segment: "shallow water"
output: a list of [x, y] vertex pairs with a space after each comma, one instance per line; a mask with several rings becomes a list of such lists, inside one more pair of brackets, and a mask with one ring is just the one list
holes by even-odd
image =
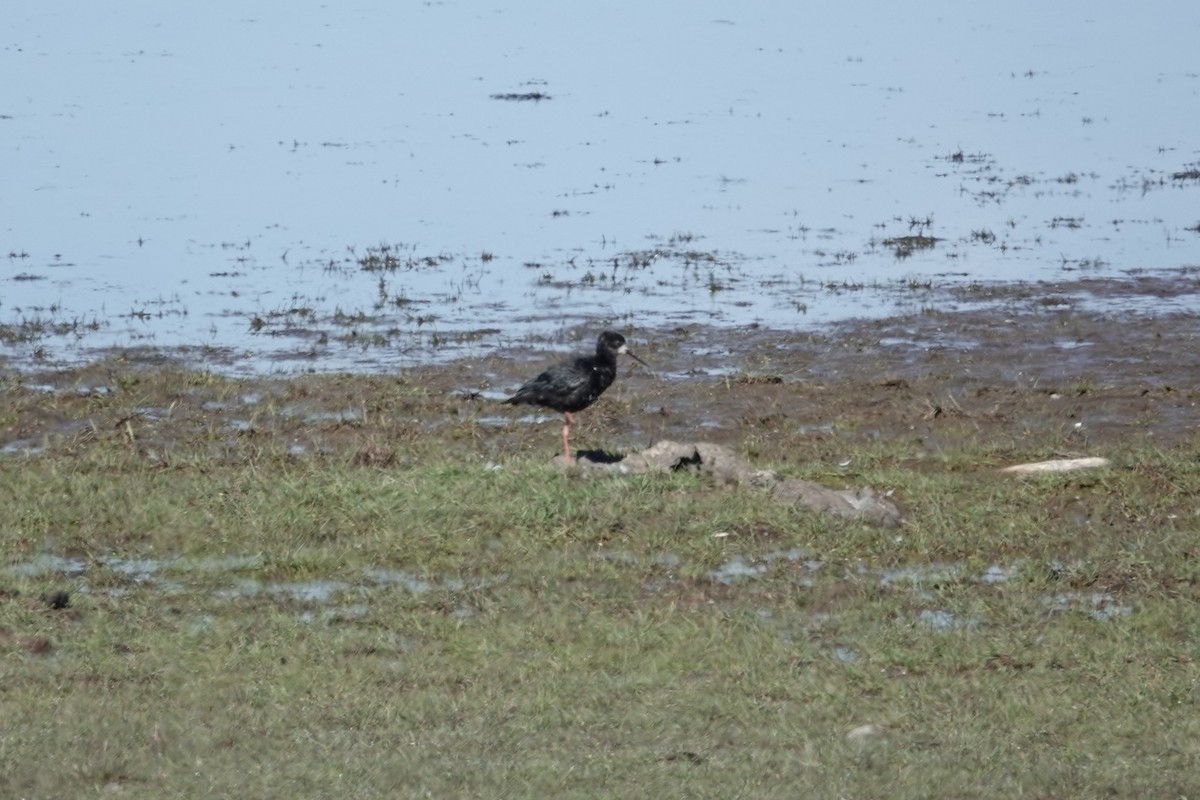
[[[7, 14], [0, 70], [22, 78], [0, 84], [3, 188], [0, 200], [0, 356], [16, 366], [79, 360], [109, 346], [194, 347], [194, 359], [249, 370], [381, 369], [490, 350], [530, 339], [569, 340], [595, 319], [632, 331], [694, 322], [803, 328], [843, 318], [921, 309], [938, 287], [978, 282], [1115, 276], [1200, 263], [1194, 119], [1200, 76], [1191, 53], [1200, 21], [1191, 3], [1161, 3], [1153, 13], [1114, 0], [1067, 8], [1027, 2], [971, 9], [945, 3], [860, 9], [847, 5], [695, 3], [685, 8], [626, 3], [587, 8], [540, 2], [476, 5], [437, 2], [352, 8], [253, 1], [230, 10], [131, 1], [94, 7], [50, 1]], [[929, 250], [885, 243], [907, 235], [939, 239]]]

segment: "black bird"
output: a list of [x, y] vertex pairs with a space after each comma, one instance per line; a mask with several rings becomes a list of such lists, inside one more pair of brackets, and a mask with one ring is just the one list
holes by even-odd
[[579, 357], [552, 366], [525, 384], [510, 398], [502, 402], [509, 404], [529, 404], [553, 409], [564, 414], [566, 422], [562, 434], [565, 460], [570, 465], [569, 433], [574, 421], [573, 414], [592, 405], [616, 378], [617, 354], [625, 354], [648, 367], [643, 361], [627, 349], [624, 337], [617, 332], [605, 331], [598, 336], [595, 356]]

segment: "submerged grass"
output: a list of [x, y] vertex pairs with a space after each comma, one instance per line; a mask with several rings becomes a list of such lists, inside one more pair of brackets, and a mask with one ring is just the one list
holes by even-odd
[[[112, 375], [113, 392], [33, 393], [11, 385], [0, 396], [9, 426], [41, 414], [59, 426], [26, 455], [6, 455], [0, 485], [0, 796], [312, 797], [797, 797], [1094, 797], [1193, 796], [1200, 788], [1198, 550], [1196, 536], [1200, 472], [1195, 444], [1113, 446], [1114, 467], [1089, 475], [1007, 480], [981, 468], [1012, 447], [1011, 434], [978, 430], [914, 467], [909, 446], [840, 434], [747, 444], [768, 465], [825, 482], [893, 488], [910, 521], [894, 531], [782, 507], [753, 492], [716, 489], [690, 475], [584, 477], [490, 445], [489, 432], [467, 419], [418, 436], [423, 393], [411, 384], [301, 378], [259, 398], [250, 428], [194, 415], [184, 397], [202, 385], [240, 418], [243, 386], [181, 371], [157, 377]], [[356, 417], [307, 417], [301, 449], [292, 402], [329, 394], [363, 410]], [[822, 467], [832, 439], [855, 473]]]

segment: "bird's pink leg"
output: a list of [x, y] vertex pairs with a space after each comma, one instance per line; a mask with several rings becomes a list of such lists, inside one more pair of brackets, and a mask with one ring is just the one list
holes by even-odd
[[567, 464], [572, 462], [569, 445], [569, 434], [570, 428], [574, 423], [572, 412], [564, 412], [566, 423], [563, 428], [562, 436], [563, 436], [564, 457]]

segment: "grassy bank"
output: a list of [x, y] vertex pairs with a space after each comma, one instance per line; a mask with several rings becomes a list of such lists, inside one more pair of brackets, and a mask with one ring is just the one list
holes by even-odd
[[[497, 427], [413, 381], [330, 376], [249, 384], [176, 369], [147, 373], [116, 368], [51, 392], [11, 379], [0, 396], [10, 450], [0, 462], [0, 795], [7, 797], [416, 797], [1183, 797], [1200, 792], [1197, 502], [1200, 474], [1194, 442], [1112, 441], [1097, 448], [1114, 466], [1085, 474], [1013, 479], [984, 468], [1014, 449], [1012, 429], [947, 421], [936, 456], [919, 455], [910, 437], [878, 437], [854, 420], [858, 388], [848, 384], [837, 428], [811, 435], [797, 426], [747, 438], [743, 453], [764, 466], [832, 485], [892, 489], [909, 514], [906, 526], [886, 530], [776, 505], [754, 491], [715, 489], [691, 474], [588, 477], [549, 466], [557, 431], [548, 426]], [[341, 416], [295, 409], [317, 398], [349, 412]], [[607, 442], [602, 410], [590, 429], [597, 445]], [[535, 454], [510, 444], [534, 436], [545, 446]]]

